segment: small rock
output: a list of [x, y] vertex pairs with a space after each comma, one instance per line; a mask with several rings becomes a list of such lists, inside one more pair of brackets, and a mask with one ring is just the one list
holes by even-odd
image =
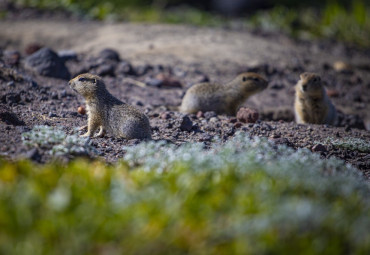
[[311, 150], [314, 152], [326, 152], [327, 150], [325, 146], [321, 144], [317, 144], [313, 146]]
[[163, 82], [164, 81], [154, 78], [150, 78], [148, 77], [145, 81], [145, 83], [147, 86], [154, 87], [158, 88], [162, 86]]
[[233, 117], [231, 119], [230, 117], [228, 121], [230, 122], [228, 123], [236, 123], [238, 121], [237, 118]]
[[101, 58], [107, 60], [112, 60], [118, 62], [120, 61], [120, 57], [119, 53], [115, 50], [107, 48], [107, 49], [102, 50], [99, 54], [99, 58]]
[[140, 66], [136, 67], [135, 72], [136, 75], [138, 76], [142, 76], [146, 74], [151, 70], [153, 70], [153, 67], [149, 65], [142, 65], [144, 66]]
[[215, 123], [219, 121], [220, 120], [216, 117], [211, 117], [209, 120], [210, 122]]
[[15, 85], [14, 81], [11, 81], [7, 83], [7, 86], [10, 87], [14, 87]]
[[239, 122], [237, 122], [232, 126], [235, 128], [239, 128], [243, 126], [243, 123]]
[[114, 76], [115, 74], [115, 64], [111, 62], [110, 63], [106, 63], [99, 65], [97, 69], [96, 68], [96, 73], [100, 76]]
[[25, 49], [25, 53], [28, 55], [30, 55], [36, 52], [42, 48], [43, 46], [41, 44], [35, 43], [31, 43], [27, 45], [26, 45]]
[[254, 123], [258, 120], [259, 116], [258, 112], [255, 110], [250, 108], [242, 107], [241, 107], [237, 113], [237, 119], [242, 122], [247, 123]]
[[343, 61], [337, 61], [333, 63], [333, 69], [338, 72], [345, 73], [352, 73], [353, 71], [352, 66], [349, 64]]
[[161, 86], [169, 88], [181, 88], [182, 86], [182, 84], [177, 80], [171, 77], [167, 76], [162, 73], [161, 73], [156, 76], [156, 79], [161, 80], [162, 82]]
[[51, 95], [51, 99], [58, 99], [58, 93], [56, 92], [52, 92]]
[[328, 96], [334, 98], [338, 97], [339, 95], [339, 91], [334, 89], [329, 89], [326, 91]]
[[1, 121], [9, 125], [17, 126], [21, 126], [25, 125], [25, 123], [17, 117], [18, 116], [9, 109], [6, 105], [0, 105], [0, 121]]
[[164, 113], [161, 113], [160, 118], [166, 120], [166, 119], [170, 119], [171, 117], [170, 113], [166, 112], [162, 112]]
[[58, 116], [54, 113], [50, 112], [49, 112], [48, 117], [53, 118]]
[[33, 88], [37, 88], [38, 86], [37, 82], [36, 82], [33, 80], [31, 80], [30, 83], [30, 87]]
[[204, 117], [207, 119], [209, 119], [213, 117], [217, 117], [217, 116], [216, 112], [212, 111], [208, 111], [204, 113]]
[[79, 106], [77, 110], [78, 113], [82, 115], [85, 115], [86, 114], [86, 110], [84, 106]]
[[41, 156], [37, 148], [33, 148], [24, 155], [25, 158], [28, 159], [38, 162], [41, 160]]
[[73, 60], [77, 60], [77, 53], [75, 51], [71, 50], [59, 50], [61, 51], [57, 51], [59, 52], [57, 53], [59, 57], [60, 57], [62, 61], [66, 62], [67, 61]]
[[25, 68], [35, 72], [43, 76], [65, 79], [70, 79], [70, 74], [67, 68], [62, 60], [58, 56], [55, 52], [48, 48], [43, 48], [26, 58], [25, 63]]
[[189, 117], [188, 116], [184, 116], [182, 119], [182, 121], [180, 125], [180, 130], [184, 131], [188, 131], [189, 132], [192, 130], [193, 124]]
[[129, 62], [125, 61], [121, 61], [117, 66], [115, 71], [116, 75], [120, 74], [131, 75], [135, 75], [135, 71], [131, 64]]
[[197, 118], [200, 119], [198, 118], [203, 118], [204, 116], [204, 115], [202, 111], [198, 111], [196, 115]]
[[211, 141], [213, 138], [213, 136], [208, 134], [209, 133], [204, 133], [204, 135], [203, 133], [199, 139], [199, 141], [204, 142]]
[[19, 63], [21, 56], [19, 52], [17, 51], [13, 51], [14, 50], [10, 51], [4, 51], [3, 54], [4, 59], [6, 64], [13, 66], [17, 66]]

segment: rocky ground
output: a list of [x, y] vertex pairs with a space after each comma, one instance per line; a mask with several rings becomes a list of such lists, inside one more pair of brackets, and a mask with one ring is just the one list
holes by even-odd
[[[356, 49], [334, 42], [296, 42], [282, 35], [264, 35], [246, 30], [139, 24], [112, 24], [70, 19], [65, 16], [36, 18], [31, 15], [25, 16], [16, 12], [0, 22], [0, 155], [7, 158], [27, 157], [39, 162], [50, 161], [47, 151], [27, 148], [22, 142], [21, 135], [36, 125], [58, 126], [71, 133], [74, 128], [86, 124], [87, 117], [76, 110], [85, 104], [82, 99], [67, 86], [68, 79], [84, 72], [96, 73], [103, 77], [110, 92], [125, 102], [135, 105], [146, 113], [150, 119], [154, 140], [165, 140], [177, 144], [188, 142], [203, 142], [207, 148], [216, 136], [226, 141], [238, 131], [247, 132], [252, 136], [266, 137], [278, 144], [285, 144], [294, 148], [308, 148], [324, 158], [338, 157], [353, 165], [370, 178], [370, 157], [368, 149], [335, 145], [327, 140], [346, 141], [360, 138], [367, 146], [370, 142], [370, 64], [369, 51]], [[243, 71], [255, 71], [270, 80], [268, 89], [248, 99], [240, 113], [251, 117], [256, 111], [259, 117], [245, 118], [233, 116], [217, 115], [211, 111], [194, 115], [183, 115], [176, 110], [186, 90], [195, 83], [206, 81], [226, 82]], [[293, 120], [294, 85], [303, 71], [313, 71], [319, 73], [327, 84], [328, 94], [340, 112], [340, 122], [338, 127], [323, 125], [296, 125]], [[133, 145], [141, 141], [118, 139], [107, 136], [103, 138], [94, 138], [92, 144], [108, 162], [113, 162], [124, 155], [122, 145]]]

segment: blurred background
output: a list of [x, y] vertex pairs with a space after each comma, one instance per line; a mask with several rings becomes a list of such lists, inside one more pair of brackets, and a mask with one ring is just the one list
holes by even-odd
[[76, 0], [0, 0], [2, 10], [0, 17], [4, 17], [9, 6], [15, 8], [19, 7], [38, 8], [48, 10], [65, 10], [85, 18], [112, 21], [148, 22], [181, 23], [204, 26], [221, 26], [234, 29], [243, 28], [252, 29], [256, 31], [285, 33], [296, 38], [308, 39], [323, 38], [342, 41], [360, 47], [370, 48], [370, 0], [303, 0], [299, 1], [291, 0], [207, 0], [200, 1], [194, 0], [86, 0], [82, 1]]

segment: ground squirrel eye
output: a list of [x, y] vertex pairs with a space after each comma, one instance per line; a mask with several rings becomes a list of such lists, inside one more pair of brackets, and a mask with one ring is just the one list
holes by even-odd
[[256, 77], [252, 79], [255, 81], [259, 81], [259, 79], [260, 78]]
[[247, 79], [247, 77], [245, 76], [243, 76], [242, 80], [244, 83]]
[[81, 83], [82, 82], [87, 81], [85, 80], [87, 79], [82, 77], [78, 79]]

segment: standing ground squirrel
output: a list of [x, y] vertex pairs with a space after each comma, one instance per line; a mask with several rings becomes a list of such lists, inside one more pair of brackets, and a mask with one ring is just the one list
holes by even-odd
[[98, 76], [87, 73], [86, 74], [82, 74], [69, 81], [70, 87], [84, 97], [86, 101], [88, 117], [88, 132], [82, 136], [92, 137], [97, 129], [100, 127], [100, 131], [97, 136], [102, 137], [107, 132], [114, 135], [114, 136], [129, 139], [138, 139], [151, 138], [151, 130], [148, 118], [136, 108], [132, 106], [122, 102], [110, 94], [106, 88], [103, 80]]
[[297, 123], [327, 124], [335, 125], [337, 117], [336, 109], [328, 97], [320, 77], [318, 74], [306, 72], [300, 75], [300, 79], [297, 84], [296, 87], [295, 106], [294, 104], [295, 112], [295, 118]]
[[247, 72], [239, 75], [227, 84], [220, 84], [202, 83], [193, 85], [190, 89], [188, 89], [183, 99], [179, 110], [184, 113], [195, 113], [199, 111], [214, 111], [219, 114], [235, 115], [239, 107], [248, 97], [261, 91], [267, 87], [268, 83], [263, 77], [255, 73]]

